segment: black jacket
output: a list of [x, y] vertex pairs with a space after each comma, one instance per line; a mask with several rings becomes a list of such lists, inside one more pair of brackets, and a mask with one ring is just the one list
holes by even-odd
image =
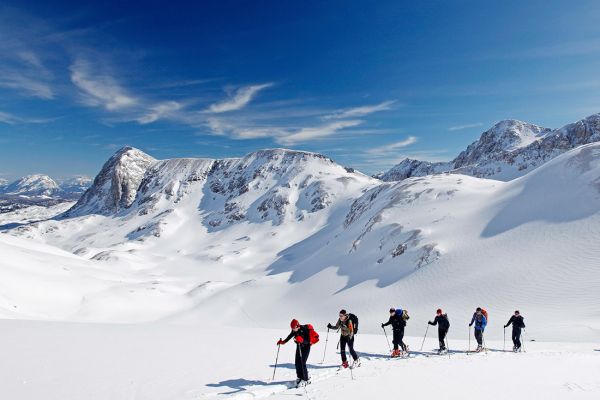
[[440, 316], [436, 316], [433, 322], [427, 322], [431, 325], [438, 325], [438, 330], [443, 331], [448, 331], [450, 326], [449, 320], [447, 316], [447, 314], [443, 314]]
[[308, 327], [305, 325], [300, 325], [300, 329], [297, 332], [291, 331], [284, 341], [286, 343], [291, 339], [299, 336], [303, 338], [302, 346], [310, 346], [310, 336]]
[[512, 324], [513, 325], [513, 329], [520, 329], [525, 328], [524, 319], [520, 314], [517, 318], [514, 314], [509, 320], [505, 326], [506, 327], [507, 327]]
[[388, 322], [383, 324], [383, 326], [387, 326], [391, 324], [393, 330], [403, 330], [406, 325], [406, 321], [403, 320], [401, 315], [398, 315], [396, 312], [394, 315], [389, 318]]

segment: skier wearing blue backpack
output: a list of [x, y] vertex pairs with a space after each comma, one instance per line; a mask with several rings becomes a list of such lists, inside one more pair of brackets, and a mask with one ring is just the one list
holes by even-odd
[[474, 330], [474, 334], [477, 341], [478, 345], [476, 352], [479, 352], [483, 350], [483, 334], [485, 329], [487, 325], [487, 312], [480, 307], [478, 307], [473, 315], [472, 319], [469, 326], [475, 325]]
[[[390, 316], [388, 322], [381, 324], [382, 328], [389, 325], [392, 325], [393, 337], [393, 341], [394, 349], [391, 356], [393, 357], [397, 357], [401, 356], [403, 351], [406, 355], [408, 352], [408, 346], [403, 342], [404, 332], [406, 322], [409, 318], [408, 314], [406, 310], [390, 308], [389, 312]], [[402, 353], [399, 348], [399, 346], [402, 350]]]

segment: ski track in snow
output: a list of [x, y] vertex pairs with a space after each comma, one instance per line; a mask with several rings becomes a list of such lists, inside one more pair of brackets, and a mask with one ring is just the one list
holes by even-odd
[[[484, 398], [489, 399], [520, 398], [537, 399], [597, 399], [600, 394], [600, 345], [587, 343], [525, 342], [525, 353], [502, 352], [503, 341], [488, 340], [488, 353], [466, 354], [468, 342], [461, 334], [461, 326], [451, 327], [448, 339], [451, 356], [429, 354], [437, 345], [437, 332], [430, 331], [422, 352], [418, 351], [423, 337], [405, 337], [405, 341], [415, 352], [410, 358], [389, 359], [385, 335], [357, 334], [356, 348], [363, 365], [353, 370], [338, 369], [341, 361], [336, 346], [338, 336], [330, 332], [325, 361], [321, 364], [325, 347], [325, 332], [321, 332], [321, 341], [312, 347], [308, 363], [312, 382], [306, 389], [287, 389], [295, 379], [294, 346], [291, 342], [281, 347], [275, 380], [271, 381], [277, 347], [274, 341], [288, 333], [284, 326], [282, 330], [202, 326], [177, 326], [161, 323], [128, 325], [6, 320], [0, 320], [0, 340], [4, 362], [0, 363], [0, 398], [14, 400], [142, 400], [251, 399], [255, 398], [282, 399], [297, 397], [328, 400], [395, 396], [401, 383], [403, 395], [411, 398], [434, 399]], [[512, 347], [507, 339], [507, 349]]]

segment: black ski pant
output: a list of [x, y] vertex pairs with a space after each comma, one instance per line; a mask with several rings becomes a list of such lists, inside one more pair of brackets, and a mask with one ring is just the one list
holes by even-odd
[[512, 340], [515, 347], [520, 348], [522, 344], [521, 343], [520, 338], [521, 340], [521, 328], [513, 328], [512, 333]]
[[401, 347], [403, 351], [406, 351], [406, 345], [403, 341], [404, 333], [404, 329], [394, 329], [393, 332], [393, 340], [394, 350], [398, 350], [399, 345]]
[[483, 330], [475, 329], [474, 331], [474, 335], [476, 339], [479, 346], [483, 346]]
[[354, 360], [355, 360], [359, 359], [354, 349], [354, 335], [350, 338], [347, 336], [340, 335], [340, 346], [342, 363], [347, 361], [346, 351], [346, 345], [348, 345], [348, 348], [351, 355]]
[[448, 330], [440, 329], [438, 329], [438, 335], [440, 350], [445, 350], [446, 348], [445, 343], [445, 339], [448, 332]]
[[308, 381], [308, 373], [306, 364], [310, 351], [310, 345], [302, 345], [298, 344], [297, 346], [295, 358], [295, 363], [297, 378], [303, 380]]

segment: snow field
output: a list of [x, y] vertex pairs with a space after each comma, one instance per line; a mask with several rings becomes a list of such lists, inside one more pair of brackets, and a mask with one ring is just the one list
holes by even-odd
[[[288, 389], [287, 383], [295, 379], [293, 342], [282, 346], [275, 381], [271, 382], [277, 347], [275, 341], [289, 333], [286, 323], [280, 330], [244, 328], [215, 328], [208, 324], [192, 327], [157, 324], [101, 324], [0, 320], [0, 338], [4, 362], [0, 364], [0, 398], [18, 400], [43, 399], [52, 400], [129, 400], [133, 399], [156, 400], [218, 399], [225, 398], [239, 399], [254, 398], [285, 399], [298, 396], [314, 399], [335, 399], [385, 397], [400, 392], [405, 396], [424, 398], [487, 398], [597, 399], [600, 392], [600, 345], [587, 343], [525, 342], [526, 353], [502, 352], [502, 341], [491, 340], [486, 343], [490, 349], [487, 354], [466, 354], [467, 343], [452, 327], [449, 334], [450, 357], [429, 354], [437, 345], [437, 331], [431, 328], [422, 353], [417, 351], [421, 347], [422, 336], [404, 338], [415, 354], [408, 359], [391, 359], [387, 357], [387, 344], [383, 335], [358, 334], [355, 341], [363, 365], [353, 371], [353, 381], [349, 370], [338, 370], [340, 359], [336, 349], [338, 335], [330, 333], [325, 361], [322, 365], [326, 331], [319, 329], [321, 341], [311, 349], [308, 368], [314, 382], [306, 389]], [[513, 347], [507, 337], [507, 349]]]

